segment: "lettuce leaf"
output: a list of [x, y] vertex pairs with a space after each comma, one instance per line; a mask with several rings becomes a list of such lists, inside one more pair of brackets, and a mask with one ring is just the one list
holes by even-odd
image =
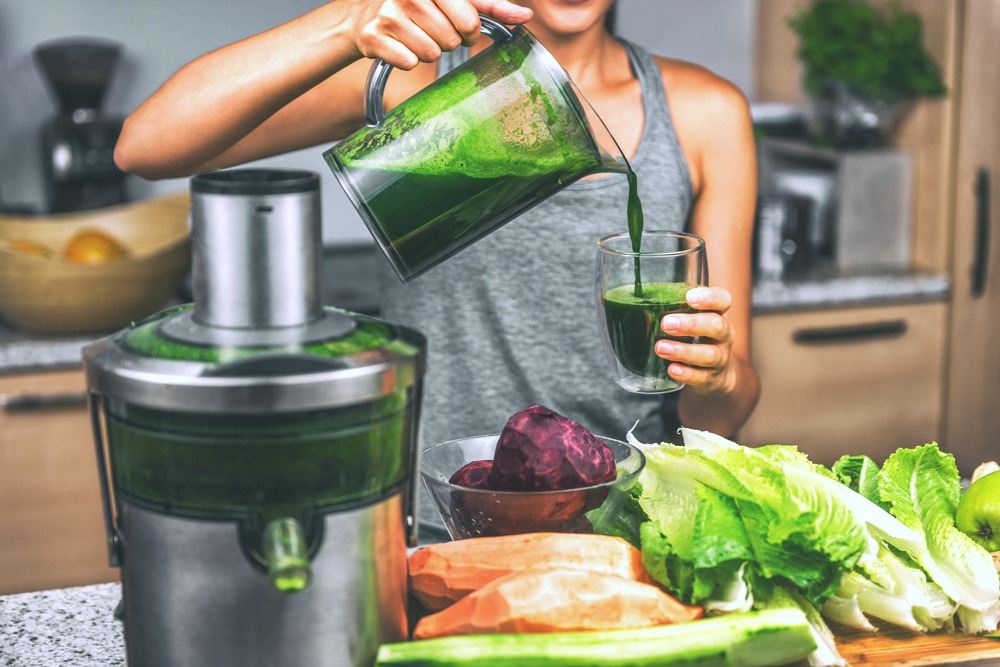
[[925, 547], [908, 552], [940, 588], [960, 606], [959, 614], [967, 631], [978, 631], [974, 626], [983, 625], [988, 630], [996, 627], [989, 628], [990, 618], [1000, 615], [1000, 584], [989, 553], [956, 527], [954, 519], [961, 492], [961, 479], [953, 455], [941, 451], [935, 442], [916, 448], [898, 450], [885, 461], [879, 479], [879, 494], [891, 507], [892, 514], [908, 527], [925, 535]]
[[733, 499], [690, 478], [656, 471], [671, 470], [685, 455], [684, 449], [669, 444], [656, 447], [643, 446], [647, 457], [647, 465], [639, 481], [643, 491], [639, 497], [639, 505], [651, 521], [641, 527], [640, 540], [644, 563], [651, 575], [689, 604], [717, 605], [729, 610], [748, 610], [752, 601], [742, 579], [743, 568], [752, 555], [747, 536]]
[[[682, 429], [685, 445], [639, 445], [648, 460], [640, 480], [644, 491], [639, 504], [657, 525], [668, 546], [658, 543], [658, 549], [691, 564], [697, 570], [716, 568], [722, 562], [749, 562], [753, 576], [789, 582], [814, 605], [833, 594], [843, 574], [853, 568], [865, 547], [864, 526], [831, 492], [812, 483], [811, 477], [804, 479], [786, 472], [786, 467], [774, 461], [788, 458], [789, 450], [757, 452], [710, 433]], [[691, 587], [683, 592], [693, 594], [695, 583], [703, 593], [708, 584], [691, 575], [683, 580]], [[819, 474], [789, 463], [788, 467], [819, 478]], [[649, 559], [663, 558], [650, 548]], [[730, 576], [734, 568], [730, 566], [721, 571]], [[643, 552], [648, 551], [644, 531]], [[829, 485], [839, 484], [828, 478]]]
[[846, 486], [887, 511], [891, 508], [887, 504], [882, 502], [878, 489], [879, 467], [870, 457], [863, 455], [845, 455], [835, 462], [832, 469], [840, 481]]

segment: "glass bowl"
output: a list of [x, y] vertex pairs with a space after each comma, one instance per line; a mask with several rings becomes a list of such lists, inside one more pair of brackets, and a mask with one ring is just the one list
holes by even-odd
[[607, 532], [620, 514], [630, 490], [637, 480], [645, 464], [645, 457], [638, 449], [622, 441], [600, 437], [614, 452], [617, 469], [617, 479], [600, 484], [558, 491], [497, 491], [459, 486], [448, 482], [452, 475], [464, 465], [473, 461], [492, 460], [500, 434], [492, 434], [449, 441], [429, 447], [421, 453], [420, 470], [422, 481], [434, 502], [452, 539], [537, 532]]

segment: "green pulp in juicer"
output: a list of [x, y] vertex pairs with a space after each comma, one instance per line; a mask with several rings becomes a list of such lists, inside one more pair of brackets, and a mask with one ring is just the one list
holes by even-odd
[[316, 512], [378, 500], [397, 490], [409, 477], [413, 436], [411, 431], [413, 405], [404, 389], [378, 400], [344, 408], [289, 414], [195, 414], [156, 410], [130, 405], [117, 400], [108, 400], [108, 440], [116, 494], [157, 511], [182, 516], [205, 518], [259, 518], [262, 525], [274, 517], [288, 516], [304, 519]]
[[396, 352], [403, 356], [416, 356], [419, 351], [414, 345], [394, 335], [392, 327], [379, 320], [351, 313], [357, 327], [345, 337], [293, 346], [269, 347], [221, 347], [195, 344], [164, 337], [158, 328], [161, 322], [193, 307], [189, 303], [159, 313], [133, 326], [125, 335], [125, 346], [132, 352], [141, 356], [167, 360], [194, 361], [209, 363], [225, 363], [248, 357], [271, 353], [299, 353], [334, 359], [353, 355], [376, 349], [385, 349]]

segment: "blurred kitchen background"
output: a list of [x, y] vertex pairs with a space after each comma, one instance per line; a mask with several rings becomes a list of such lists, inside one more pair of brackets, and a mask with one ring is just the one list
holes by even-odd
[[[765, 386], [760, 405], [737, 439], [746, 444], [793, 443], [827, 464], [844, 453], [866, 453], [879, 463], [896, 448], [935, 440], [955, 455], [966, 477], [979, 462], [999, 457], [1000, 414], [993, 397], [1000, 380], [1000, 351], [992, 332], [1000, 320], [1000, 235], [989, 228], [1000, 215], [993, 195], [1000, 166], [1000, 0], [898, 0], [899, 7], [921, 18], [923, 45], [940, 70], [947, 94], [910, 103], [896, 128], [881, 136], [863, 128], [841, 143], [815, 140], [816, 107], [804, 87], [797, 37], [787, 20], [809, 5], [808, 0], [618, 0], [617, 31], [661, 55], [698, 62], [734, 82], [752, 102], [758, 132], [761, 169], [755, 252], [753, 354]], [[106, 39], [121, 47], [101, 111], [122, 118], [182, 64], [202, 53], [304, 13], [320, 0], [0, 0], [0, 210], [47, 214], [51, 209], [40, 129], [58, 110], [32, 52], [40, 44], [69, 37]], [[81, 400], [80, 343], [94, 337], [30, 331], [0, 324], [0, 525], [25, 539], [0, 541], [0, 593], [102, 581], [112, 574], [104, 561], [97, 485], [87, 415]], [[320, 157], [324, 146], [266, 161], [267, 165], [310, 169], [322, 174], [323, 235], [327, 254], [325, 301], [364, 312], [374, 308], [371, 238]], [[125, 176], [123, 186], [129, 201], [142, 201], [186, 189], [185, 180], [151, 183]], [[891, 0], [871, 0], [880, 10], [891, 7]]]
[[[262, 0], [127, 0], [0, 0], [0, 206], [47, 212], [42, 151], [39, 136], [40, 123], [57, 112], [56, 103], [32, 54], [38, 44], [70, 37], [98, 38], [120, 44], [121, 53], [104, 99], [103, 112], [124, 117], [184, 63], [212, 49], [296, 17], [320, 4], [315, 0], [283, 0], [279, 3]], [[743, 0], [623, 0], [619, 16], [619, 33], [659, 53], [699, 62], [733, 81], [749, 95], [753, 89], [755, 2]], [[328, 244], [370, 243], [370, 236], [334, 178], [324, 177], [329, 172], [320, 155], [324, 148], [298, 152], [262, 162], [266, 165], [312, 169], [323, 174], [324, 239]], [[128, 197], [138, 199], [187, 187], [184, 181], [149, 182], [130, 176], [125, 179]]]

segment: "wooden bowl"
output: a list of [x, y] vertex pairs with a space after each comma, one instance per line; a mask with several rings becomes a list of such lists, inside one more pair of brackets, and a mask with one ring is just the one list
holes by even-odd
[[[103, 332], [120, 328], [158, 311], [168, 304], [190, 269], [191, 253], [189, 211], [189, 195], [187, 191], [148, 200], [86, 212], [62, 214], [46, 217], [0, 216], [0, 315], [8, 323], [21, 328], [44, 332], [75, 333]], [[126, 258], [92, 264], [70, 262], [62, 257], [63, 250], [74, 235], [84, 229], [98, 230], [120, 242], [127, 251]], [[24, 246], [37, 244], [50, 250], [48, 256], [24, 252]]]

